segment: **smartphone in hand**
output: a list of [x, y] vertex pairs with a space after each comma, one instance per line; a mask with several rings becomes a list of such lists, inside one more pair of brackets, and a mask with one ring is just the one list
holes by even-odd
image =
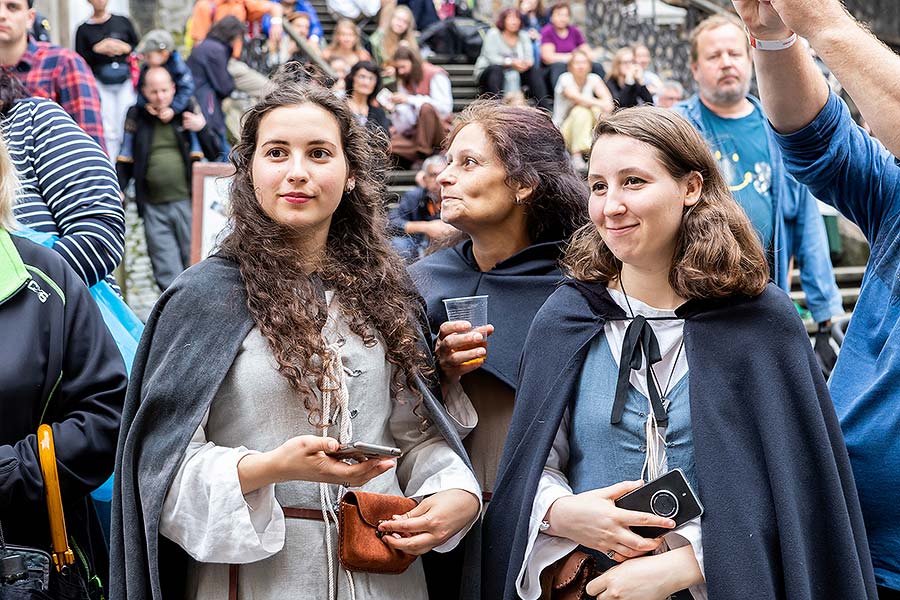
[[360, 462], [370, 459], [385, 458], [397, 458], [401, 456], [402, 452], [399, 448], [380, 445], [357, 441], [343, 445], [335, 452], [325, 453], [329, 456], [339, 459], [351, 459]]
[[655, 538], [676, 529], [688, 521], [702, 515], [704, 509], [681, 469], [674, 469], [660, 477], [620, 497], [614, 502], [617, 507], [628, 510], [652, 513], [675, 521], [676, 527], [672, 530], [659, 527], [647, 527], [635, 526], [630, 529], [645, 538]]

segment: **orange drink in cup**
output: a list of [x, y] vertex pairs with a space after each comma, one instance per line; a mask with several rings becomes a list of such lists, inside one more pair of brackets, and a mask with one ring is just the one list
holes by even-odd
[[[478, 295], [465, 297], [451, 298], [443, 300], [449, 321], [467, 321], [471, 324], [473, 329], [484, 326], [488, 324], [487, 312], [488, 300], [488, 295]], [[481, 347], [486, 348], [488, 341], [484, 340], [462, 349], [465, 350]], [[484, 357], [466, 361], [463, 365], [479, 364], [483, 363]]]

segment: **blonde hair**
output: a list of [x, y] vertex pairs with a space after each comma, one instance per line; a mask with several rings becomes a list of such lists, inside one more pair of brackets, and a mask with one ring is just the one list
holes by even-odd
[[610, 80], [615, 80], [619, 82], [624, 79], [625, 75], [622, 70], [622, 64], [624, 57], [628, 54], [632, 54], [632, 60], [634, 60], [634, 53], [631, 47], [626, 46], [616, 51], [613, 57], [610, 70], [608, 76]]
[[[416, 22], [412, 10], [406, 5], [397, 5], [394, 9], [390, 17], [387, 21], [388, 25], [385, 29], [382, 41], [382, 55], [386, 60], [390, 60], [394, 55], [398, 47], [402, 44], [418, 52], [419, 48], [417, 43], [415, 34], [416, 30]], [[407, 14], [409, 21], [409, 25], [406, 31], [402, 37], [398, 36], [390, 26], [390, 21], [398, 12]]]
[[[696, 204], [685, 208], [668, 279], [674, 291], [685, 299], [719, 298], [739, 294], [754, 296], [762, 292], [768, 282], [769, 270], [762, 246], [747, 216], [734, 199], [704, 139], [688, 121], [671, 110], [649, 106], [623, 109], [611, 115], [601, 117], [594, 131], [594, 144], [601, 143], [604, 136], [624, 136], [647, 144], [655, 149], [657, 158], [672, 178], [680, 181], [694, 172], [699, 173], [703, 180], [700, 198]], [[618, 278], [622, 263], [606, 245], [594, 224], [590, 223], [575, 233], [562, 261], [564, 268], [574, 279], [607, 283]]]
[[[736, 17], [726, 14], [718, 14], [709, 17], [698, 24], [691, 32], [689, 40], [690, 44], [690, 65], [696, 64], [699, 58], [699, 52], [698, 39], [700, 35], [707, 31], [714, 30], [722, 27], [731, 25], [736, 27], [743, 32], [745, 29], [743, 23]], [[749, 39], [745, 34], [743, 37], [746, 44], [746, 50], [749, 57], [750, 52]]]
[[326, 49], [333, 53], [339, 49], [338, 36], [339, 33], [342, 28], [348, 28], [352, 30], [356, 36], [356, 40], [354, 45], [352, 51], [357, 54], [364, 50], [362, 46], [360, 32], [356, 24], [350, 19], [343, 18], [338, 20], [333, 31], [331, 44]]
[[14, 215], [14, 206], [16, 202], [19, 185], [19, 181], [17, 172], [9, 154], [5, 140], [0, 137], [0, 228], [10, 231], [17, 229], [18, 225]]

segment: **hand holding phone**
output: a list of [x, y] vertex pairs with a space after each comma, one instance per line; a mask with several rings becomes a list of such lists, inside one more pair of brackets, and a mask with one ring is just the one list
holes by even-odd
[[341, 460], [350, 459], [360, 462], [370, 459], [381, 458], [397, 458], [402, 455], [402, 451], [398, 448], [357, 441], [351, 443], [342, 445], [336, 452], [326, 452], [327, 455]]
[[[676, 524], [675, 529], [687, 522], [703, 514], [703, 507], [690, 485], [681, 469], [673, 469], [667, 473], [628, 493], [615, 500], [615, 506], [628, 510], [652, 513], [660, 517], [672, 519]], [[634, 526], [630, 528], [637, 534], [649, 538], [656, 538], [672, 530], [659, 527]]]

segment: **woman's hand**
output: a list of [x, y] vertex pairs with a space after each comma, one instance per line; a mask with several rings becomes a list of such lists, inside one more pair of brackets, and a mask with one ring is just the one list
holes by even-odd
[[358, 487], [395, 466], [395, 461], [391, 459], [374, 459], [355, 464], [350, 464], [327, 455], [326, 452], [336, 452], [340, 446], [339, 442], [333, 438], [310, 435], [302, 435], [290, 439], [274, 450], [259, 454], [248, 454], [238, 462], [238, 474], [243, 495], [249, 493], [270, 484], [288, 481], [309, 481], [343, 485], [347, 487]]
[[448, 384], [456, 383], [461, 376], [478, 368], [482, 365], [487, 354], [486, 339], [494, 330], [493, 325], [487, 325], [473, 329], [468, 321], [447, 321], [440, 326], [435, 352], [442, 377], [442, 382]]
[[472, 493], [459, 489], [449, 489], [427, 497], [415, 508], [403, 515], [395, 515], [392, 520], [381, 523], [377, 528], [381, 531], [395, 535], [385, 535], [382, 539], [390, 547], [408, 554], [421, 555], [441, 545], [475, 519], [480, 505], [478, 500]]
[[617, 562], [640, 556], [656, 549], [663, 540], [645, 538], [631, 531], [631, 526], [646, 526], [672, 528], [676, 525], [672, 520], [648, 513], [627, 510], [616, 507], [613, 501], [626, 493], [643, 485], [643, 481], [624, 481], [609, 487], [560, 498], [551, 505], [546, 518], [551, 525], [546, 534], [569, 539], [579, 544], [602, 552]]
[[702, 583], [704, 579], [691, 547], [686, 546], [662, 554], [632, 559], [610, 569], [599, 577], [591, 581], [586, 587], [587, 594], [602, 600], [661, 600], [678, 591]]

